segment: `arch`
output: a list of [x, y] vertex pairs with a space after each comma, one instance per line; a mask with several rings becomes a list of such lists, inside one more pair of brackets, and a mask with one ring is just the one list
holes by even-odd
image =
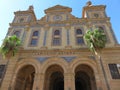
[[64, 90], [64, 73], [63, 68], [59, 65], [54, 64], [54, 65], [49, 66], [46, 71], [45, 74], [45, 79], [44, 86], [44, 90]]
[[[21, 60], [17, 62], [15, 69], [16, 67], [15, 72], [16, 73], [14, 73], [11, 85], [13, 86], [15, 90], [18, 90], [16, 89], [15, 89], [17, 84], [16, 84], [18, 76], [18, 75], [21, 71], [22, 70], [31, 68], [35, 68], [31, 70], [33, 70], [34, 71], [30, 73], [32, 74], [29, 74], [29, 77], [25, 79], [28, 79], [26, 80], [32, 83], [30, 86], [32, 86], [30, 88], [33, 88], [34, 76], [35, 78], [34, 74], [39, 73], [40, 66], [41, 66], [40, 62], [34, 59], [28, 58], [23, 58], [25, 59], [21, 59]], [[23, 75], [22, 77], [24, 78]], [[29, 61], [29, 62], [28, 63], [28, 61]], [[28, 69], [28, 71], [29, 71], [29, 70]], [[23, 71], [22, 72], [23, 74]], [[31, 76], [32, 76], [32, 77], [31, 78]], [[31, 82], [31, 80], [32, 80], [32, 81]], [[26, 90], [26, 89], [25, 88], [25, 90]], [[30, 89], [30, 90], [31, 90], [32, 89]]]
[[55, 30], [54, 33], [54, 35], [60, 35], [60, 31], [59, 30]]
[[[39, 73], [39, 68], [40, 70], [41, 63], [35, 59], [27, 58], [23, 58], [25, 59], [22, 59], [17, 63], [15, 73], [17, 73], [20, 69], [21, 68], [27, 65], [32, 65], [35, 69], [36, 73]], [[28, 61], [29, 61], [29, 62], [28, 63]]]
[[78, 89], [85, 90], [96, 90], [97, 85], [96, 82], [96, 77], [98, 72], [96, 64], [96, 62], [92, 60], [90, 60], [86, 58], [83, 58], [81, 61], [80, 57], [75, 59], [74, 58], [73, 63], [72, 61], [70, 66], [71, 68], [73, 73], [75, 73], [75, 84], [76, 90], [80, 90]]
[[77, 35], [82, 34], [83, 34], [81, 29], [77, 29], [76, 32]]
[[31, 65], [27, 65], [21, 68], [20, 69], [17, 73], [14, 86], [14, 90], [32, 90], [34, 81], [35, 73], [35, 68]]
[[67, 71], [67, 64], [68, 64], [63, 58], [53, 57], [51, 58], [50, 58], [43, 63], [41, 67], [42, 73], [45, 73], [48, 67], [54, 65], [58, 65], [62, 67], [65, 74]]
[[39, 32], [38, 31], [34, 31], [32, 36], [38, 36], [39, 34]]
[[14, 34], [15, 35], [18, 37], [20, 36], [20, 31], [15, 31]]
[[87, 65], [92, 68], [93, 72], [95, 73], [99, 72], [98, 71], [96, 67], [98, 66], [96, 66], [96, 62], [92, 60], [90, 60], [86, 58], [83, 58], [81, 61], [81, 58], [77, 58], [72, 61], [74, 62], [71, 62], [70, 67], [71, 68], [73, 73], [74, 73], [75, 69], [78, 65], [84, 64]]
[[82, 64], [78, 65], [75, 69], [75, 84], [76, 90], [96, 90], [96, 84], [95, 75], [92, 68], [89, 66], [85, 64]]

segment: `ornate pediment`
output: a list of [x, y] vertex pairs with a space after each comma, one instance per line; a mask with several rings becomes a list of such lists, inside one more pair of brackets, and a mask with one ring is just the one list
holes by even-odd
[[71, 12], [73, 10], [70, 8], [65, 6], [58, 5], [51, 7], [45, 10], [46, 15], [47, 13], [56, 12]]

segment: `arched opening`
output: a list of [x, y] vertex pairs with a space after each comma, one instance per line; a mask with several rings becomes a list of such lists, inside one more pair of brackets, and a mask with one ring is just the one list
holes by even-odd
[[54, 33], [55, 37], [57, 35], [60, 35], [60, 31], [59, 30], [55, 30]]
[[79, 65], [75, 70], [75, 90], [96, 90], [96, 86], [94, 73], [92, 69], [90, 69], [92, 68], [86, 65]]
[[14, 34], [15, 35], [18, 37], [20, 37], [20, 31], [15, 31]]
[[33, 86], [34, 79], [35, 69], [33, 66], [29, 65], [28, 65], [26, 66], [25, 66], [18, 71], [15, 84], [14, 90], [32, 90]]
[[81, 29], [77, 29], [76, 32], [77, 35], [82, 34], [82, 30]]
[[49, 67], [46, 71], [45, 75], [45, 79], [44, 90], [64, 90], [64, 82], [63, 69], [58, 65], [53, 65]]
[[33, 34], [33, 36], [38, 36], [39, 34], [39, 32], [38, 31], [34, 31]]

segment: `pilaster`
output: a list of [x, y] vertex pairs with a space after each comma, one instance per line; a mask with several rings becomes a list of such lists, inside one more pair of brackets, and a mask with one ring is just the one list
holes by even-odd
[[74, 73], [65, 73], [64, 76], [64, 90], [75, 90], [75, 78], [73, 77], [75, 77]]

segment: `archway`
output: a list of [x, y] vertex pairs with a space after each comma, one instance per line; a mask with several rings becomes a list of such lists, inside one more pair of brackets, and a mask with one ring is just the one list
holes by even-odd
[[90, 67], [86, 65], [79, 65], [75, 70], [75, 90], [96, 90], [96, 86], [94, 73], [91, 67]]
[[15, 84], [14, 90], [32, 90], [33, 86], [34, 79], [35, 69], [32, 65], [27, 65], [25, 66], [18, 71]]
[[64, 90], [64, 82], [63, 69], [58, 65], [53, 65], [49, 67], [46, 71], [45, 75], [45, 79], [44, 90]]

